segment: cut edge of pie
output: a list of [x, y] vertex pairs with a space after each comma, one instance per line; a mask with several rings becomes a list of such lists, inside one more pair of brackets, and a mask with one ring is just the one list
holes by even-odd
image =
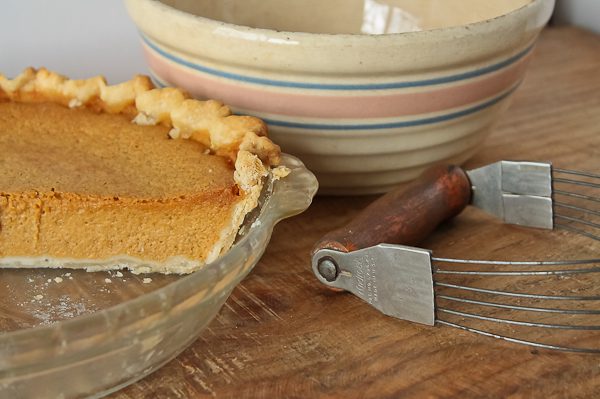
[[81, 80], [72, 80], [43, 68], [37, 70], [29, 67], [12, 80], [0, 74], [0, 102], [7, 101], [26, 103], [38, 103], [49, 102], [72, 108], [86, 108], [99, 113], [122, 114], [138, 125], [163, 125], [169, 129], [168, 134], [173, 140], [181, 138], [197, 141], [207, 148], [212, 154], [230, 159], [234, 166], [233, 180], [244, 197], [234, 207], [228, 224], [221, 230], [219, 237], [203, 260], [191, 259], [185, 256], [174, 256], [162, 261], [154, 261], [126, 255], [117, 255], [99, 259], [71, 259], [67, 257], [54, 258], [47, 256], [0, 256], [0, 267], [50, 267], [83, 268], [90, 271], [127, 268], [136, 273], [154, 272], [169, 273], [189, 273], [214, 260], [231, 246], [246, 215], [257, 206], [266, 176], [274, 170], [276, 177], [283, 177], [290, 171], [280, 165], [280, 148], [266, 137], [267, 131], [265, 123], [256, 117], [233, 115], [228, 107], [215, 100], [202, 101], [193, 99], [185, 92], [176, 88], [155, 88], [148, 77], [139, 75], [129, 81], [115, 85], [108, 85], [102, 76]]

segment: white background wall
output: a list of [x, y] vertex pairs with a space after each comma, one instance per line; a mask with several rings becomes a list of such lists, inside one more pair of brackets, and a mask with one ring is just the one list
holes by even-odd
[[555, 13], [555, 21], [560, 24], [572, 24], [581, 26], [594, 31], [600, 34], [600, 0], [558, 0]]
[[44, 66], [74, 78], [82, 78], [98, 74], [104, 74], [111, 83], [128, 80], [136, 73], [147, 73], [143, 58], [136, 28], [128, 16], [121, 0], [3, 0], [0, 15], [0, 72], [8, 76], [14, 76], [27, 66]]
[[[75, 78], [81, 78], [102, 73], [113, 83], [129, 79], [134, 73], [147, 73], [138, 39], [137, 31], [126, 13], [122, 0], [3, 0], [0, 16], [0, 72], [12, 77], [28, 66], [44, 66]], [[600, 0], [558, 0], [556, 22], [579, 24], [600, 33]]]

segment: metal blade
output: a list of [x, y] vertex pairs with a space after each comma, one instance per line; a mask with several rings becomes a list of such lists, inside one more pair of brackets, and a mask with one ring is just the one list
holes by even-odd
[[435, 320], [433, 280], [430, 251], [417, 248], [387, 244], [379, 245], [347, 253], [326, 249], [320, 249], [313, 255], [312, 264], [313, 270], [318, 279], [329, 287], [338, 288], [351, 292], [387, 315], [406, 320], [434, 326]]
[[490, 165], [467, 172], [472, 185], [472, 204], [500, 218], [507, 223], [549, 229], [553, 229], [552, 186], [551, 163], [501, 161]]

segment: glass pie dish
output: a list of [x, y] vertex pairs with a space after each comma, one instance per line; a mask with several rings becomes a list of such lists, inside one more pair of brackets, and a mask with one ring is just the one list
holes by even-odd
[[291, 169], [291, 173], [282, 180], [268, 179], [258, 208], [247, 218], [233, 247], [224, 255], [195, 273], [185, 276], [161, 275], [136, 275], [123, 271], [89, 273], [77, 270], [0, 269], [0, 398], [40, 397], [72, 398], [77, 397], [100, 397], [117, 390], [151, 373], [172, 359], [194, 341], [217, 313], [237, 284], [253, 269], [265, 250], [276, 222], [305, 210], [310, 204], [318, 186], [315, 176], [296, 158], [285, 154], [281, 163]]

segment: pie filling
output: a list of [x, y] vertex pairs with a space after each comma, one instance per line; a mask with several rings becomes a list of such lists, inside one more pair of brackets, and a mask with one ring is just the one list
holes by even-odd
[[[8, 101], [2, 98], [2, 82], [0, 78], [0, 229], [0, 267], [84, 267], [95, 271], [126, 267], [138, 272], [182, 273], [192, 271], [213, 260], [230, 246], [246, 214], [255, 207], [269, 165], [251, 151], [270, 145], [263, 136], [257, 141], [237, 133], [238, 148], [221, 132], [211, 140], [209, 129], [186, 134], [190, 139], [174, 139], [174, 126], [160, 122], [156, 116], [140, 112], [154, 122], [143, 126], [132, 122], [131, 112], [110, 113], [97, 107], [85, 107], [82, 101], [47, 101], [36, 97], [34, 101]], [[228, 145], [215, 148], [215, 140], [223, 140]], [[217, 125], [232, 124], [232, 119]], [[233, 125], [239, 125], [241, 120], [235, 119]]]

